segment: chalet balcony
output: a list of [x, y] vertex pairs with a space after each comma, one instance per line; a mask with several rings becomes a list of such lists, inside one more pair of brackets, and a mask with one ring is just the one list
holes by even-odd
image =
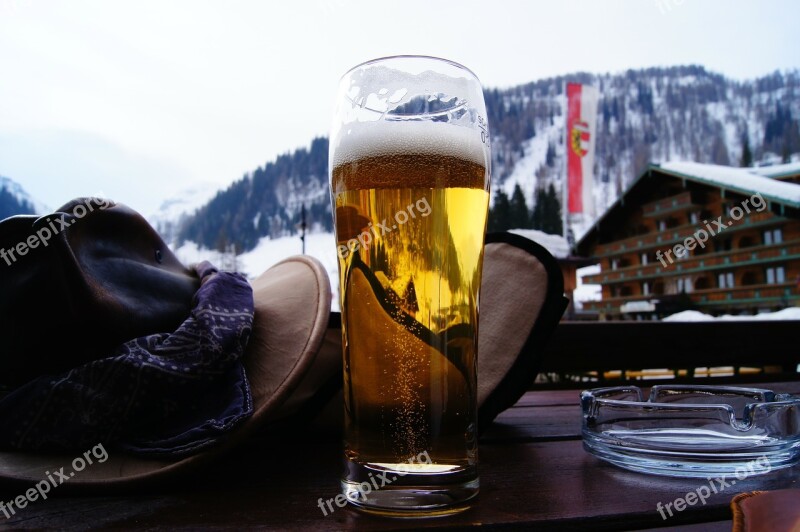
[[[659, 232], [655, 232], [631, 237], [606, 244], [599, 245], [595, 256], [599, 258], [641, 251], [646, 249], [671, 247], [693, 235], [699, 230], [705, 228], [703, 223], [684, 225]], [[766, 211], [762, 212], [753, 212], [725, 229], [725, 235], [739, 230], [748, 229], [771, 224], [783, 219], [775, 216], [772, 212]]]
[[696, 256], [681, 260], [675, 260], [671, 265], [665, 257], [666, 267], [662, 265], [660, 261], [643, 266], [639, 265], [612, 270], [603, 271], [597, 274], [585, 276], [582, 281], [587, 284], [599, 284], [603, 285], [674, 276], [720, 269], [796, 259], [800, 259], [800, 240], [789, 242], [748, 248]]
[[[696, 290], [686, 294], [699, 309], [736, 303], [743, 304], [751, 303], [782, 304], [792, 304], [800, 300], [800, 290], [794, 282], [787, 282], [776, 284], [764, 284], [727, 288], [716, 288]], [[629, 302], [658, 300], [662, 298], [668, 298], [675, 297], [675, 294], [666, 295], [651, 294], [645, 295], [625, 296], [594, 301], [584, 302], [583, 309], [589, 311], [618, 313], [621, 305]]]
[[643, 216], [650, 218], [683, 211], [697, 205], [693, 200], [690, 190], [683, 193], [646, 204], [642, 206], [643, 212]]

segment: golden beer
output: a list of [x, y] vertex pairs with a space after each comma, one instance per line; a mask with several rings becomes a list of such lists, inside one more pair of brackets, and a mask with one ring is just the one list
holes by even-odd
[[399, 56], [361, 64], [341, 78], [339, 103], [331, 136], [330, 173], [339, 264], [343, 341], [345, 428], [345, 466], [341, 490], [346, 499], [363, 510], [392, 515], [434, 515], [459, 511], [478, 493], [477, 388], [478, 303], [489, 196], [489, 151], [482, 92], [473, 74], [457, 64], [433, 58]]
[[489, 197], [484, 166], [473, 159], [426, 153], [396, 153], [361, 158], [334, 167], [332, 175], [339, 260], [344, 352], [345, 454], [357, 469], [393, 469], [425, 453], [431, 464], [416, 464], [402, 483], [414, 483], [414, 473], [440, 476], [439, 482], [463, 482], [477, 476], [476, 388], [478, 301], [484, 237]]

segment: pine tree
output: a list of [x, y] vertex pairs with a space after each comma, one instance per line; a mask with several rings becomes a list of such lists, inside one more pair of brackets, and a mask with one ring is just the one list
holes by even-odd
[[542, 188], [537, 188], [535, 195], [535, 203], [532, 214], [531, 220], [533, 229], [542, 230], [545, 218], [544, 213], [546, 201], [547, 201], [545, 190]]
[[510, 202], [509, 217], [510, 219], [511, 229], [521, 229], [530, 228], [530, 215], [524, 195], [518, 183], [514, 189]]
[[751, 150], [749, 144], [748, 136], [745, 134], [742, 141], [742, 154], [740, 162], [740, 167], [748, 167], [752, 166], [753, 158]]
[[551, 181], [546, 196], [546, 200], [547, 210], [545, 216], [545, 223], [543, 229], [546, 233], [562, 235], [563, 233], [563, 225], [562, 220], [561, 205], [553, 183]]
[[541, 188], [537, 189], [536, 196], [536, 204], [533, 211], [532, 220], [532, 227], [549, 234], [563, 234], [563, 225], [561, 217], [561, 206], [553, 183], [551, 183], [547, 189]]
[[498, 189], [495, 194], [494, 205], [489, 211], [488, 229], [493, 232], [498, 231], [504, 231], [510, 228], [510, 209], [509, 198], [502, 190]]

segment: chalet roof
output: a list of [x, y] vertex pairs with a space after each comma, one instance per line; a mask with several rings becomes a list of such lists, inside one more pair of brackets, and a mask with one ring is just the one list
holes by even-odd
[[[795, 208], [800, 208], [800, 185], [795, 183], [780, 181], [773, 178], [768, 169], [775, 169], [780, 167], [746, 168], [740, 168], [691, 162], [667, 162], [658, 166], [654, 165], [650, 168], [656, 168], [664, 173], [748, 195], [752, 195], [758, 193], [766, 199]], [[784, 167], [793, 165], [779, 165]]]
[[780, 178], [790, 176], [800, 175], [800, 161], [797, 162], [784, 164], [750, 168], [749, 170], [753, 173], [767, 177], [774, 178]]
[[581, 237], [576, 247], [581, 252], [585, 252], [584, 247], [610, 213], [625, 203], [626, 197], [644, 177], [654, 172], [746, 195], [760, 194], [764, 199], [774, 203], [796, 209], [800, 209], [800, 184], [778, 180], [777, 178], [797, 174], [800, 170], [800, 163], [795, 163], [755, 168], [740, 168], [690, 162], [668, 162], [660, 164], [651, 164], [625, 191], [588, 229]]

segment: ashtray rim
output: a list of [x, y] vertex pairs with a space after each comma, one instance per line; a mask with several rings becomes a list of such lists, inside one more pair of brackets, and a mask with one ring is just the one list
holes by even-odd
[[[757, 475], [795, 465], [800, 459], [800, 424], [797, 420], [800, 409], [800, 396], [762, 388], [712, 385], [663, 384], [652, 386], [648, 398], [644, 399], [642, 387], [633, 385], [604, 387], [585, 390], [580, 394], [582, 413], [582, 436], [584, 447], [589, 453], [600, 459], [629, 470], [665, 476], [701, 477], [711, 474], [731, 474], [760, 454], [769, 460], [770, 467]], [[701, 435], [697, 443], [691, 438], [685, 441], [675, 440], [676, 433], [680, 439], [693, 432]], [[707, 402], [695, 402], [698, 394], [708, 396]], [[775, 419], [792, 421], [789, 425], [775, 424]], [[663, 438], [668, 433], [675, 443]], [[719, 402], [714, 401], [714, 395], [719, 395]], [[705, 419], [712, 425], [703, 425]]]
[[[748, 401], [746, 405], [768, 404], [777, 406], [790, 405], [800, 405], [800, 396], [778, 392], [764, 388], [711, 385], [673, 384], [660, 384], [650, 387], [650, 393], [645, 400], [643, 396], [643, 387], [632, 385], [593, 388], [582, 391], [580, 395], [581, 403], [585, 413], [586, 401], [599, 402], [610, 405], [629, 406], [665, 407], [671, 409], [677, 407], [693, 408], [724, 407], [731, 407], [731, 405], [723, 402], [715, 403], [659, 402], [655, 400], [661, 392], [667, 391], [694, 392], [713, 394], [725, 393], [743, 396], [747, 394], [752, 395], [760, 394], [767, 399]], [[605, 397], [606, 395], [626, 393], [625, 392], [637, 393], [638, 400], [622, 400]]]

